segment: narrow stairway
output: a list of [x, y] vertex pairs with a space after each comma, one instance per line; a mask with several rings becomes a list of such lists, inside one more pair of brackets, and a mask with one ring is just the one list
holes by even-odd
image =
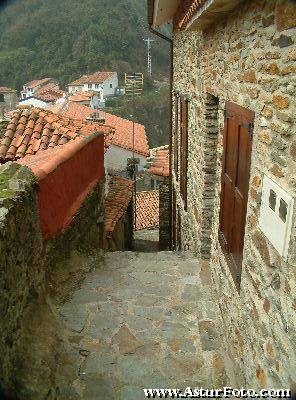
[[59, 307], [58, 311], [66, 328], [67, 338], [76, 356], [77, 365], [73, 366], [78, 374], [64, 390], [72, 389], [64, 397], [69, 399], [98, 400], [102, 399], [127, 400], [146, 399], [142, 388], [178, 388], [183, 390], [187, 387], [217, 388], [236, 384], [231, 362], [226, 356], [224, 339], [218, 309], [212, 298], [210, 272], [198, 264], [196, 259], [189, 253], [163, 252], [148, 253], [126, 252], [106, 253], [102, 265], [90, 272], [70, 300]]

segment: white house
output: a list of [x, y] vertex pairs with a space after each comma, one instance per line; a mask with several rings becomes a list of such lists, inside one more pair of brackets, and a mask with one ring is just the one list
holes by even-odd
[[49, 84], [51, 88], [59, 89], [58, 83], [55, 79], [51, 78], [44, 78], [42, 79], [36, 80], [28, 82], [23, 85], [23, 89], [21, 92], [21, 99], [24, 99], [33, 96], [37, 91], [46, 86], [49, 87]]
[[69, 93], [79, 92], [94, 91], [100, 93], [100, 102], [103, 102], [106, 98], [110, 97], [115, 96], [116, 90], [118, 87], [118, 77], [117, 72], [94, 72], [96, 73], [81, 76], [80, 78], [72, 82], [68, 85], [68, 89]]
[[88, 91], [86, 92], [75, 92], [68, 97], [68, 101], [73, 103], [77, 103], [78, 104], [96, 109], [100, 106], [104, 106], [104, 101], [102, 97], [102, 92]]
[[149, 149], [147, 137], [144, 125], [135, 123], [134, 128], [134, 141], [133, 138], [133, 125], [132, 121], [107, 113], [100, 111], [99, 116], [105, 120], [105, 124], [114, 127], [115, 131], [111, 139], [110, 145], [105, 155], [105, 166], [107, 171], [111, 173], [116, 173], [126, 171], [128, 160], [133, 158], [133, 155], [138, 161], [138, 170], [143, 170], [147, 162], [147, 158], [149, 155]]
[[126, 171], [128, 162], [129, 159], [133, 158], [133, 149], [134, 151], [134, 157], [139, 160], [138, 170], [143, 170], [146, 165], [147, 159], [149, 155], [149, 149], [147, 137], [144, 125], [135, 123], [134, 128], [134, 141], [133, 138], [133, 125], [132, 121], [102, 111], [96, 112], [91, 108], [72, 102], [70, 102], [59, 111], [64, 115], [71, 118], [86, 120], [105, 124], [114, 128], [114, 133], [109, 139], [109, 145], [105, 155], [105, 167], [108, 173], [120, 173]]
[[46, 108], [50, 105], [55, 104], [58, 100], [63, 99], [66, 95], [66, 93], [61, 90], [57, 89], [56, 89], [50, 84], [49, 84], [42, 87], [31, 95], [22, 99], [19, 101], [19, 105], [23, 105], [42, 108]]

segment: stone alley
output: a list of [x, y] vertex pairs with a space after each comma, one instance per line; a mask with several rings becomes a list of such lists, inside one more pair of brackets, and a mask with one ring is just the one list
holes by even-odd
[[65, 303], [56, 307], [66, 329], [66, 335], [77, 363], [73, 368], [71, 389], [65, 383], [59, 398], [85, 399], [89, 400], [108, 399], [132, 400], [145, 398], [142, 388], [179, 388], [183, 390], [188, 386], [208, 388], [239, 384], [239, 377], [235, 376], [232, 364], [226, 356], [226, 344], [222, 335], [218, 309], [212, 297], [208, 270], [197, 264], [197, 260], [187, 253], [161, 252], [155, 253], [116, 252], [106, 254], [101, 265], [88, 274], [85, 279]]

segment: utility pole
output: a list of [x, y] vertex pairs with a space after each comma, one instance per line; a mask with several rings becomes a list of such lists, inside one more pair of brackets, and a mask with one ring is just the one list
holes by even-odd
[[146, 43], [147, 41], [147, 71], [149, 76], [151, 77], [152, 75], [152, 66], [151, 49], [151, 43], [155, 41], [149, 37], [147, 39], [143, 39]]
[[132, 121], [132, 159], [128, 159], [128, 172], [130, 177], [134, 182], [134, 226], [136, 229], [136, 165], [139, 164], [139, 159], [135, 158], [135, 119], [134, 121], [135, 115], [135, 100], [136, 96], [139, 96], [143, 94], [143, 89], [144, 85], [143, 74], [141, 73], [135, 73], [131, 74], [125, 74], [125, 96], [132, 96], [132, 104], [133, 114], [131, 115]]

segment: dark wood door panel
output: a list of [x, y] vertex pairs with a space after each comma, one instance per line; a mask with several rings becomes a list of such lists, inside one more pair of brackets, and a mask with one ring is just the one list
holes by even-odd
[[248, 187], [249, 173], [248, 175], [249, 164], [250, 142], [250, 137], [248, 130], [239, 125], [238, 130], [238, 149], [237, 174], [236, 181], [235, 185], [243, 195], [243, 196], [247, 196]]
[[220, 233], [220, 237], [223, 238], [223, 247], [231, 263], [231, 270], [235, 281], [237, 284], [237, 278], [240, 274], [243, 253], [244, 237], [246, 215], [248, 195], [251, 153], [251, 141], [250, 128], [253, 124], [254, 114], [253, 112], [231, 103], [227, 103], [223, 145], [223, 157], [221, 183]]
[[229, 120], [228, 127], [226, 135], [227, 135], [226, 144], [226, 151], [225, 158], [224, 173], [225, 173], [230, 177], [232, 181], [235, 181], [236, 176], [237, 162], [237, 150], [238, 144], [237, 129], [237, 125], [235, 119], [231, 120]]
[[223, 206], [222, 210], [221, 229], [223, 233], [226, 244], [227, 249], [230, 249], [232, 229], [232, 223], [233, 203], [232, 186], [233, 185], [226, 181], [224, 183], [223, 197], [222, 202], [224, 206]]

